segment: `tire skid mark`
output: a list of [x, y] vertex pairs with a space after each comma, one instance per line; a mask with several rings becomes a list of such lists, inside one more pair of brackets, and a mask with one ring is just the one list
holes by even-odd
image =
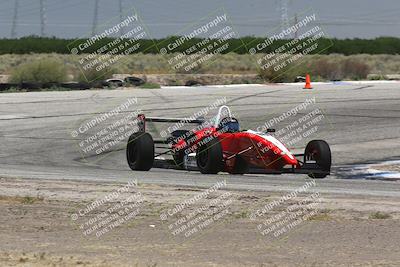
[[274, 91], [263, 92], [255, 94], [247, 95], [242, 96], [234, 98], [228, 101], [227, 100], [227, 104], [230, 104], [237, 101], [253, 97], [255, 97], [263, 95], [272, 93], [282, 91], [280, 90], [272, 90]]
[[375, 86], [373, 85], [364, 85], [366, 86], [356, 87], [358, 88], [354, 88], [351, 90], [360, 90], [370, 88]]

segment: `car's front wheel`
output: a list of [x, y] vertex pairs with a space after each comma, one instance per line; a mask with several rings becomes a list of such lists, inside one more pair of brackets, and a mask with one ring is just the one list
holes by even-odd
[[[328, 143], [322, 140], [313, 140], [308, 143], [305, 149], [304, 157], [304, 161], [305, 163], [311, 160], [314, 161], [321, 170], [329, 173], [331, 168], [331, 151], [329, 146]], [[315, 173], [312, 172], [307, 175], [312, 178], [324, 178], [328, 175], [327, 174]]]

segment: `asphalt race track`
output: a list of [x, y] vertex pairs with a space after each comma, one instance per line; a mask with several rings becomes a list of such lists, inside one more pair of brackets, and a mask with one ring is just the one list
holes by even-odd
[[[202, 175], [196, 172], [154, 169], [149, 172], [132, 172], [127, 165], [125, 157], [125, 139], [106, 154], [83, 153], [78, 144], [96, 131], [92, 131], [73, 137], [71, 133], [79, 128], [82, 124], [116, 108], [130, 99], [137, 98], [137, 103], [132, 105], [122, 114], [128, 114], [138, 109], [150, 116], [188, 117], [224, 97], [244, 129], [255, 129], [274, 117], [278, 117], [315, 96], [315, 103], [293, 115], [276, 125], [277, 130], [287, 126], [313, 110], [318, 109], [323, 113], [323, 119], [317, 123], [318, 129], [290, 147], [300, 152], [308, 141], [314, 139], [324, 139], [330, 144], [333, 155], [333, 174], [326, 179], [318, 180], [318, 191], [325, 192], [386, 196], [400, 196], [400, 181], [371, 180], [362, 175], [355, 175], [351, 172], [355, 167], [365, 164], [400, 159], [400, 83], [359, 83], [315, 84], [313, 90], [302, 90], [302, 84], [293, 84], [199, 87], [151, 89], [99, 90], [60, 92], [0, 93], [0, 176], [51, 179], [77, 179], [97, 181], [116, 181], [121, 182], [135, 178], [144, 183], [164, 184], [205, 187], [225, 178], [230, 188], [249, 190], [288, 190], [302, 185], [308, 179], [306, 175]], [[112, 119], [108, 119], [107, 125], [112, 124]], [[215, 109], [209, 114], [214, 115]]]

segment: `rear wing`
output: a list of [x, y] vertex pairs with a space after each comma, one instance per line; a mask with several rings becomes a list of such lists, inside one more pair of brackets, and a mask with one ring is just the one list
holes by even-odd
[[146, 122], [155, 122], [174, 123], [186, 123], [202, 125], [206, 120], [203, 118], [192, 119], [188, 118], [172, 118], [152, 117], [147, 117], [143, 114], [139, 114], [137, 117], [139, 131], [141, 132], [145, 132], [146, 128]]

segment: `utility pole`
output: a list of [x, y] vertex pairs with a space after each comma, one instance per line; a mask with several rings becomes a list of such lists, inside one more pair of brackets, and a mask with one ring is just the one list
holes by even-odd
[[[294, 38], [297, 39], [298, 37], [298, 29], [297, 27], [294, 34]], [[296, 12], [295, 17], [295, 25], [297, 25], [298, 21], [298, 17]]]
[[96, 33], [96, 30], [98, 22], [98, 14], [99, 4], [99, 0], [95, 0], [94, 14], [93, 21], [92, 31], [92, 35], [93, 37]]
[[16, 30], [18, 17], [19, 0], [15, 0], [14, 9], [13, 21], [12, 25], [11, 34], [11, 38], [16, 38], [17, 34]]
[[40, 9], [41, 25], [41, 32], [40, 36], [43, 37], [45, 36], [46, 17], [45, 2], [47, 0], [40, 0]]

